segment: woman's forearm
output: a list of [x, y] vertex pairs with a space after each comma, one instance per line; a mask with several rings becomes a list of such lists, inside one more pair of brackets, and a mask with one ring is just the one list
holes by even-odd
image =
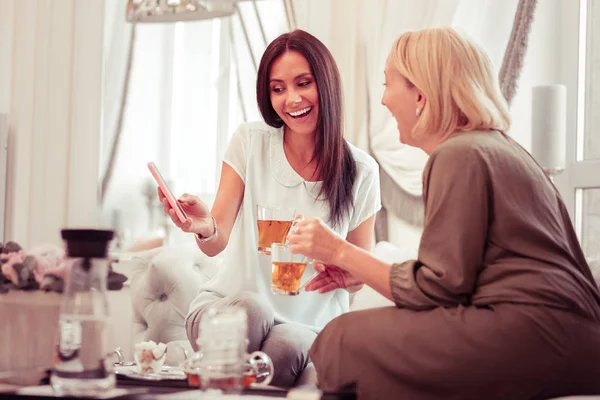
[[360, 280], [390, 300], [394, 301], [391, 290], [390, 281], [390, 273], [391, 265], [375, 258], [371, 253], [348, 242], [344, 241], [341, 245], [334, 264], [342, 268], [347, 271], [356, 278]]
[[201, 241], [199, 237], [195, 234], [196, 243], [200, 250], [209, 257], [213, 257], [221, 253], [227, 245], [228, 241], [228, 235], [222, 231], [217, 224], [217, 231], [215, 236], [213, 239], [206, 241]]
[[[236, 171], [227, 163], [223, 161], [220, 181], [215, 200], [210, 213], [217, 228], [217, 234], [213, 239], [202, 242], [196, 235], [196, 242], [201, 251], [210, 257], [214, 257], [222, 252], [228, 244], [229, 238], [240, 209], [244, 194], [245, 184]], [[210, 235], [211, 231], [206, 233], [202, 232], [203, 235]]]

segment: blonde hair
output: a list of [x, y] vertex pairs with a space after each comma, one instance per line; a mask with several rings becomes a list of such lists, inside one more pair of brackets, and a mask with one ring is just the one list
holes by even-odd
[[436, 134], [445, 138], [458, 131], [486, 130], [495, 129], [506, 131], [511, 126], [507, 103], [501, 92], [491, 60], [485, 51], [474, 42], [464, 37], [452, 28], [434, 28], [404, 33], [395, 41], [390, 54], [390, 61], [403, 77], [423, 93], [426, 99], [426, 104], [412, 131], [413, 138], [419, 138], [425, 135]]

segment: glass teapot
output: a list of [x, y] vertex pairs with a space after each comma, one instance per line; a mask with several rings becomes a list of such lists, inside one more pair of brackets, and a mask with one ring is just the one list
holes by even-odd
[[273, 376], [274, 369], [270, 356], [260, 351], [256, 351], [250, 354], [247, 353], [247, 316], [244, 308], [233, 306], [217, 309], [213, 308], [209, 309], [200, 321], [200, 329], [197, 343], [200, 349], [185, 362], [183, 368], [188, 380], [188, 385], [208, 389], [216, 389], [228, 391], [240, 391], [254, 383], [269, 384]]
[[106, 292], [109, 263], [107, 256], [108, 246], [113, 237], [113, 231], [80, 229], [65, 229], [60, 232], [66, 244], [67, 261], [70, 266], [70, 272], [67, 279], [61, 307], [54, 365], [50, 382], [56, 394], [60, 396], [97, 396], [115, 387], [115, 377], [110, 360], [108, 347], [109, 319], [108, 301]]

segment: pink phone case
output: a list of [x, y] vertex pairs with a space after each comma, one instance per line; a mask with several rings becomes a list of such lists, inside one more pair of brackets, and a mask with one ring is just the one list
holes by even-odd
[[159, 171], [154, 163], [151, 162], [147, 164], [148, 168], [153, 176], [162, 192], [175, 212], [180, 221], [183, 223], [187, 220], [187, 216], [176, 199], [167, 185]]

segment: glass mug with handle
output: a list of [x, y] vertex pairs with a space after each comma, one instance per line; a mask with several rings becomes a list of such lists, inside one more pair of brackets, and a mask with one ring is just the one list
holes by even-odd
[[267, 255], [271, 255], [271, 243], [285, 243], [287, 237], [294, 220], [295, 212], [295, 208], [288, 208], [269, 206], [256, 205], [257, 215], [258, 243], [258, 252]]
[[310, 261], [307, 257], [301, 254], [296, 254], [292, 253], [290, 244], [272, 243], [271, 248], [272, 274], [272, 283], [271, 288], [273, 293], [281, 295], [295, 296], [319, 274], [316, 272], [302, 284], [301, 283], [306, 268]]
[[238, 392], [254, 383], [269, 384], [273, 376], [274, 370], [272, 361], [268, 355], [260, 351], [247, 353], [248, 342], [247, 335], [248, 320], [246, 309], [235, 305], [218, 308], [210, 307], [200, 320], [199, 333], [197, 340], [199, 351], [183, 363], [183, 368], [190, 386], [200, 387], [206, 390], [215, 389], [231, 392]]

